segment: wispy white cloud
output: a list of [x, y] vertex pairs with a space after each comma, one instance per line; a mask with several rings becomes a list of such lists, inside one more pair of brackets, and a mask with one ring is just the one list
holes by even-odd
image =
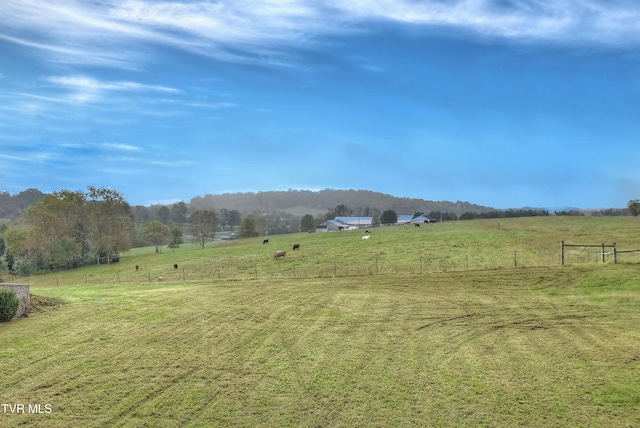
[[[86, 2], [78, 0], [4, 0], [0, 5], [0, 39], [45, 53], [44, 59], [51, 62], [133, 68], [152, 60], [155, 46], [176, 48], [225, 61], [254, 61], [263, 63], [280, 64], [295, 62], [292, 47], [315, 48], [327, 36], [366, 30], [375, 31], [375, 22], [393, 22], [414, 26], [447, 28], [469, 33], [518, 41], [535, 40], [566, 44], [609, 44], [636, 45], [640, 43], [640, 8], [634, 0], [515, 0], [498, 2], [494, 0], [424, 0], [256, 0], [184, 1], [114, 0], [99, 2]], [[122, 90], [143, 90], [135, 85], [128, 86], [121, 82], [115, 82], [101, 89]], [[63, 81], [58, 83], [92, 86], [90, 81]]]
[[148, 164], [156, 166], [171, 167], [186, 167], [190, 166], [197, 165], [198, 163], [194, 161], [182, 160], [174, 160], [176, 161], [169, 160], [165, 161], [155, 160], [153, 161], [149, 161]]
[[16, 93], [15, 95], [50, 103], [56, 103], [75, 104], [80, 105], [90, 103], [95, 103], [107, 101], [114, 101], [112, 97], [106, 95], [113, 93], [129, 93], [160, 92], [174, 94], [182, 92], [177, 89], [159, 85], [144, 84], [130, 81], [102, 81], [91, 77], [81, 76], [49, 76], [42, 80], [55, 88], [67, 91], [66, 93], [59, 93], [55, 96], [47, 95], [39, 95], [28, 93]]
[[100, 81], [91, 77], [77, 76], [52, 76], [45, 79], [49, 82], [70, 88], [79, 89], [87, 91], [129, 91], [140, 92], [149, 91], [175, 93], [181, 92], [177, 89], [159, 85], [154, 85], [142, 84], [137, 82], [123, 81], [116, 81], [112, 82]]
[[100, 146], [107, 149], [112, 149], [131, 152], [138, 152], [143, 151], [141, 147], [134, 146], [126, 144], [114, 143], [104, 143]]
[[13, 161], [29, 161], [29, 158], [24, 156], [9, 155], [0, 153], [0, 159], [3, 159]]
[[51, 103], [61, 103], [65, 104], [72, 103], [76, 103], [73, 100], [65, 97], [56, 97], [40, 95], [27, 93], [16, 93], [14, 94], [23, 97], [33, 99], [41, 101], [45, 101]]
[[384, 20], [421, 26], [435, 26], [454, 29], [487, 36], [500, 37], [515, 41], [543, 40], [563, 44], [638, 44], [640, 40], [640, 30], [636, 24], [640, 19], [640, 9], [635, 2], [623, 0], [615, 1], [593, 0], [513, 0], [500, 2], [493, 0], [463, 0], [443, 2], [438, 0], [417, 2], [410, 0], [340, 0], [336, 7], [357, 22], [373, 20]]
[[221, 109], [232, 108], [238, 106], [234, 103], [227, 102], [207, 103], [197, 102], [193, 102], [191, 103], [187, 103], [186, 105], [191, 107], [195, 107], [213, 109]]
[[44, 163], [53, 159], [57, 156], [53, 153], [45, 151], [33, 151], [28, 154], [28, 156], [23, 155], [7, 154], [0, 154], [0, 159], [30, 163]]
[[107, 142], [107, 143], [84, 142], [80, 143], [76, 142], [64, 142], [57, 145], [60, 147], [66, 149], [84, 150], [97, 149], [112, 151], [114, 150], [128, 152], [140, 152], [144, 151], [142, 147], [136, 146], [129, 144]]

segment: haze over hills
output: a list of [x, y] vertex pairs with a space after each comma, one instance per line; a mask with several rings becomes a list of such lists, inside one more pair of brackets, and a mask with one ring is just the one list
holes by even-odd
[[302, 190], [274, 191], [264, 192], [230, 193], [214, 195], [209, 194], [192, 198], [190, 204], [193, 209], [217, 208], [234, 209], [243, 213], [283, 211], [296, 215], [311, 214], [315, 215], [334, 210], [338, 205], [344, 205], [355, 215], [365, 215], [366, 208], [381, 211], [390, 210], [427, 213], [435, 211], [453, 213], [459, 216], [466, 212], [491, 212], [493, 208], [465, 202], [433, 201], [411, 198], [404, 198], [367, 190], [343, 190], [325, 189], [320, 191]]
[[[495, 211], [494, 208], [463, 201], [436, 201], [414, 198], [399, 197], [384, 193], [367, 190], [345, 190], [325, 189], [320, 191], [300, 190], [207, 194], [193, 197], [190, 201], [184, 201], [191, 212], [202, 209], [229, 210], [237, 210], [245, 216], [258, 214], [284, 212], [296, 216], [307, 214], [317, 215], [332, 211], [341, 205], [347, 208], [350, 215], [365, 216], [373, 210], [379, 213], [389, 209], [404, 213], [420, 212], [426, 214], [435, 212], [452, 213], [459, 217], [465, 213], [483, 213]], [[46, 194], [37, 189], [27, 189], [15, 195], [0, 191], [0, 218], [17, 218], [28, 206], [42, 198]], [[602, 210], [579, 208], [539, 208], [550, 212], [573, 211], [588, 215]], [[614, 208], [609, 210], [621, 211], [619, 215], [624, 215], [625, 208]], [[157, 208], [162, 205], [152, 205]]]
[[[397, 197], [392, 195], [366, 190], [341, 190], [325, 189], [319, 191], [299, 190], [212, 194], [196, 196], [186, 203], [192, 211], [203, 209], [219, 209], [236, 210], [246, 215], [254, 213], [285, 212], [298, 216], [309, 214], [315, 215], [334, 210], [339, 205], [346, 206], [353, 215], [365, 215], [366, 210], [376, 210], [380, 212], [390, 209], [399, 211], [429, 213], [435, 211], [460, 215], [466, 212], [487, 212], [493, 210], [493, 208], [466, 202], [434, 201], [412, 198]], [[30, 205], [41, 198], [46, 194], [36, 189], [28, 189], [13, 196], [7, 192], [0, 192], [0, 217], [16, 218]]]

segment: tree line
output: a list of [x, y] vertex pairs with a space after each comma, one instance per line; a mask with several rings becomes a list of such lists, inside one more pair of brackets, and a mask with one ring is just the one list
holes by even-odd
[[[89, 186], [87, 191], [64, 190], [45, 195], [32, 189], [24, 192], [13, 206], [15, 209], [28, 201], [32, 201], [11, 225], [0, 224], [0, 278], [3, 270], [22, 275], [49, 270], [70, 269], [89, 264], [114, 262], [120, 254], [138, 246], [153, 245], [158, 253], [165, 247], [178, 248], [187, 238], [203, 247], [221, 233], [228, 239], [301, 232], [313, 232], [319, 224], [340, 216], [355, 216], [372, 217], [375, 224], [396, 222], [397, 213], [389, 208], [383, 212], [368, 205], [351, 208], [343, 203], [314, 216], [309, 213], [299, 216], [283, 211], [263, 212], [258, 210], [242, 213], [235, 209], [224, 208], [217, 210], [210, 206], [197, 207], [182, 201], [170, 205], [130, 206], [121, 193], [114, 189]], [[549, 216], [548, 210], [532, 209], [468, 211], [459, 216], [455, 212], [434, 210], [427, 213], [415, 212], [437, 221], [448, 221], [493, 218]], [[625, 210], [603, 210], [591, 215], [640, 215], [640, 200], [631, 200]], [[554, 215], [583, 215], [580, 211], [555, 212]], [[8, 197], [6, 193], [1, 193], [0, 199]]]
[[187, 238], [196, 243], [202, 248], [218, 234], [230, 239], [299, 232], [312, 232], [321, 223], [339, 216], [363, 215], [373, 217], [376, 224], [393, 210], [382, 212], [368, 207], [352, 209], [342, 203], [319, 215], [306, 214], [299, 216], [284, 212], [263, 213], [253, 212], [244, 216], [237, 210], [205, 208], [195, 209], [182, 201], [168, 206], [160, 205], [150, 207], [130, 206], [121, 193], [114, 189], [89, 186], [87, 191], [63, 190], [44, 195], [27, 207], [10, 226], [0, 226], [0, 268], [19, 275], [26, 275], [43, 271], [72, 269], [83, 265], [117, 262], [120, 254], [138, 246], [154, 245], [156, 252], [161, 252], [164, 246], [177, 249]]

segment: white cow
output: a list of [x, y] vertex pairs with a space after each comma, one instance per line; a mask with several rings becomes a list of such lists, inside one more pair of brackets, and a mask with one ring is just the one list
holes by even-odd
[[362, 240], [368, 240], [370, 239], [370, 235], [366, 235], [362, 237]]

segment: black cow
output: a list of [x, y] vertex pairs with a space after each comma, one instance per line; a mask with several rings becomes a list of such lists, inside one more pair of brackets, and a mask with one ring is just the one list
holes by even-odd
[[263, 242], [263, 244], [266, 244], [270, 241], [268, 239], [264, 239]]
[[178, 264], [174, 264], [174, 269], [177, 270], [178, 268]]
[[300, 245], [298, 244], [294, 244], [293, 246], [293, 250], [297, 250], [298, 249], [299, 251]]

